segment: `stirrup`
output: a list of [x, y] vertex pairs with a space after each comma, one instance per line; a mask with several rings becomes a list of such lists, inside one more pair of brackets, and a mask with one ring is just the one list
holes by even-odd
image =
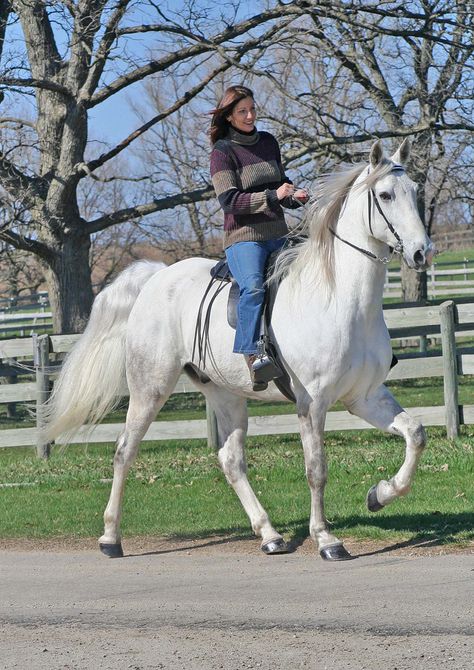
[[257, 342], [257, 351], [256, 358], [252, 365], [256, 382], [258, 381], [268, 382], [283, 375], [283, 372], [271, 354], [271, 344], [268, 337], [263, 334]]
[[267, 383], [278, 377], [282, 376], [282, 371], [266, 353], [264, 356], [255, 358], [257, 359], [252, 363], [252, 367], [255, 382], [260, 382]]

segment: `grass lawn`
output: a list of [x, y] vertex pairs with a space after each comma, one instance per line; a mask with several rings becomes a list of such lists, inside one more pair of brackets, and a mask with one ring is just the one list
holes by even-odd
[[[329, 480], [326, 492], [326, 512], [336, 533], [343, 538], [380, 539], [392, 542], [425, 539], [444, 544], [466, 545], [474, 541], [473, 507], [474, 497], [474, 430], [472, 426], [463, 428], [462, 438], [454, 442], [446, 440], [443, 429], [429, 428], [429, 445], [424, 455], [411, 494], [375, 515], [367, 512], [364, 499], [368, 488], [380, 479], [390, 477], [402, 463], [403, 440], [374, 431], [328, 432], [326, 443], [329, 465]], [[124, 536], [150, 535], [187, 538], [215, 535], [252, 537], [248, 521], [239, 502], [220, 471], [215, 455], [201, 439], [187, 442], [144, 443], [139, 457], [129, 476], [125, 497], [123, 524]], [[32, 449], [2, 449], [1, 454], [0, 496], [1, 500], [0, 537], [15, 538], [98, 537], [102, 532], [102, 514], [109, 495], [112, 472], [113, 445], [91, 445], [56, 450], [48, 462], [37, 460]], [[249, 479], [276, 527], [289, 539], [298, 540], [308, 536], [309, 492], [305, 479], [301, 445], [297, 435], [274, 437], [255, 437], [248, 440]]]

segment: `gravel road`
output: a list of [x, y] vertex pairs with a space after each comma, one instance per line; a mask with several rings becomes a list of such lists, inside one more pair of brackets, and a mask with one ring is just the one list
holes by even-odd
[[255, 551], [241, 551], [238, 545], [230, 548], [184, 546], [137, 551], [121, 560], [109, 560], [92, 550], [27, 550], [9, 549], [0, 551], [0, 650], [0, 667], [6, 670], [113, 670], [231, 670], [300, 668], [342, 670], [413, 670], [448, 668], [454, 670], [474, 670], [474, 554], [428, 555], [406, 555], [368, 552], [349, 562], [327, 563], [304, 549], [285, 556], [267, 557]]

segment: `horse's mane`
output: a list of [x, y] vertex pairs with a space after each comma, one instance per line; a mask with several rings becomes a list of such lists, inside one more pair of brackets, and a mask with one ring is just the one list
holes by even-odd
[[[344, 166], [331, 173], [323, 175], [317, 180], [309, 210], [297, 232], [305, 236], [304, 241], [289, 247], [280, 254], [268, 282], [278, 281], [286, 275], [292, 283], [300, 280], [303, 269], [308, 270], [314, 278], [331, 291], [334, 285], [334, 237], [330, 230], [336, 230], [336, 225], [351, 189], [358, 178], [366, 168], [366, 164], [356, 165]], [[391, 161], [384, 159], [356, 186], [362, 188], [371, 188], [376, 181], [390, 172], [393, 165]]]

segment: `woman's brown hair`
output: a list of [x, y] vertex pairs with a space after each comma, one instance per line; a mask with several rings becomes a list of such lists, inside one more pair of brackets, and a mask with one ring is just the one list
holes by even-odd
[[230, 124], [227, 118], [231, 113], [235, 105], [241, 100], [247, 97], [254, 99], [253, 91], [247, 87], [243, 86], [231, 86], [225, 90], [222, 98], [215, 109], [211, 112], [213, 116], [211, 121], [210, 134], [211, 145], [215, 144], [218, 140], [224, 138], [227, 134]]

